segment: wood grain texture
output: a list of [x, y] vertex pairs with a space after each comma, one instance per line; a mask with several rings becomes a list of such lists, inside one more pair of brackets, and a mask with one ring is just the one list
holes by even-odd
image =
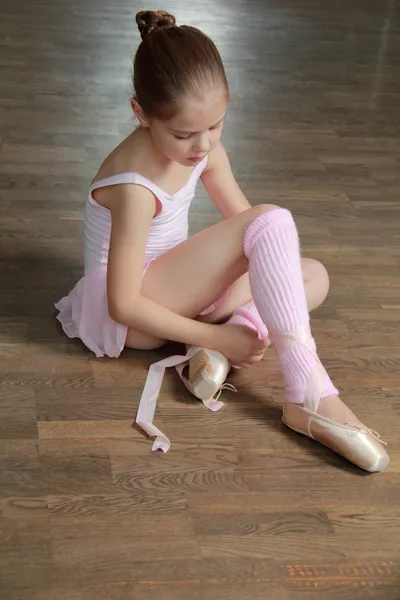
[[[139, 39], [133, 17], [143, 6], [133, 2], [23, 0], [2, 0], [0, 12], [0, 596], [6, 600], [308, 600], [400, 600], [400, 340], [400, 236], [399, 232], [400, 146], [400, 0], [325, 0], [246, 0], [205, 0], [201, 9], [182, 0], [167, 0], [162, 7], [176, 14], [178, 20], [204, 29], [218, 43], [227, 69], [232, 97], [223, 138], [239, 183], [252, 204], [271, 202], [293, 210], [300, 231], [303, 253], [326, 263], [332, 286], [327, 302], [311, 318], [320, 355], [349, 405], [387, 441], [392, 463], [383, 474], [367, 475], [316, 443], [286, 430], [281, 421], [282, 381], [271, 351], [260, 365], [229, 377], [240, 393], [224, 392], [225, 409], [213, 415], [189, 395], [172, 371], [166, 374], [155, 421], [173, 439], [169, 454], [152, 454], [150, 441], [132, 424], [150, 363], [168, 354], [171, 348], [149, 353], [125, 352], [119, 360], [94, 359], [79, 341], [66, 339], [54, 317], [54, 305], [82, 276], [83, 207], [88, 186], [104, 156], [133, 129], [128, 99], [131, 56]], [[201, 185], [191, 211], [190, 226], [192, 233], [212, 224], [220, 218]]]

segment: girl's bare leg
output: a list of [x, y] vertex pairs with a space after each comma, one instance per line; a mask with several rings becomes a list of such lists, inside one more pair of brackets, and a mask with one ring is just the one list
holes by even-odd
[[[276, 207], [269, 205], [262, 205], [250, 209], [223, 221], [198, 233], [156, 259], [147, 270], [143, 279], [142, 294], [177, 313], [193, 319], [210, 306], [229, 288], [247, 272], [248, 262], [243, 251], [243, 238], [247, 228], [256, 217]], [[157, 347], [166, 342], [135, 330], [129, 329], [125, 346], [138, 349], [149, 349]]]
[[[310, 258], [302, 258], [302, 264], [303, 274], [308, 306], [310, 312], [319, 307], [324, 301], [328, 293], [329, 287], [329, 279], [328, 274], [324, 266], [319, 262]], [[201, 321], [209, 323], [216, 323], [227, 320], [237, 308], [248, 302], [251, 298], [251, 293], [249, 280], [247, 272], [238, 278], [230, 287], [226, 301], [215, 311], [206, 315], [197, 317]], [[165, 341], [135, 330], [131, 329], [128, 333], [126, 344], [127, 347], [146, 350], [154, 349], [163, 345]]]

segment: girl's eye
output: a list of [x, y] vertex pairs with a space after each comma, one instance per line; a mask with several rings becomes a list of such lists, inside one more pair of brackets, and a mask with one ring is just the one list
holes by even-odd
[[182, 136], [174, 135], [175, 138], [179, 140], [185, 140], [190, 138], [190, 134], [187, 136]]

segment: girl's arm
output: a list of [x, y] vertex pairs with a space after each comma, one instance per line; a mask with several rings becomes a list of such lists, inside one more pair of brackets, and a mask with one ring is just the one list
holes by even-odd
[[213, 151], [209, 155], [208, 164], [201, 177], [203, 183], [209, 196], [224, 218], [229, 218], [252, 207], [241, 190], [233, 175], [228, 156], [220, 142]]
[[141, 292], [146, 243], [152, 219], [156, 211], [156, 202], [152, 193], [144, 187], [126, 184], [101, 189], [101, 203], [110, 209], [112, 223], [108, 263], [107, 284], [108, 303], [110, 316], [120, 323], [164, 340], [175, 341], [214, 349], [215, 335], [215, 326], [203, 323], [181, 316], [143, 296]]

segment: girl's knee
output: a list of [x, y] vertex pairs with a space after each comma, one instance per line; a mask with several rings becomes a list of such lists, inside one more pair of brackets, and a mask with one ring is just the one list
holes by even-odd
[[325, 266], [320, 262], [314, 259], [308, 259], [310, 264], [310, 269], [311, 275], [314, 280], [319, 283], [320, 287], [328, 291], [330, 283], [329, 280], [329, 275], [327, 270]]
[[316, 261], [318, 265], [317, 270], [318, 268], [318, 279], [320, 283], [321, 295], [322, 296], [323, 296], [322, 302], [324, 301], [328, 294], [330, 286], [330, 283], [329, 274], [325, 266], [321, 263], [317, 261]]
[[281, 207], [275, 205], [269, 204], [261, 204], [256, 206], [251, 209], [249, 209], [253, 211], [254, 215], [255, 218], [276, 209], [280, 208]]
[[322, 263], [314, 259], [306, 258], [302, 260], [302, 265], [303, 275], [305, 283], [309, 288], [312, 293], [313, 298], [310, 300], [314, 308], [321, 305], [325, 300], [328, 294], [330, 285], [329, 276], [327, 269]]

